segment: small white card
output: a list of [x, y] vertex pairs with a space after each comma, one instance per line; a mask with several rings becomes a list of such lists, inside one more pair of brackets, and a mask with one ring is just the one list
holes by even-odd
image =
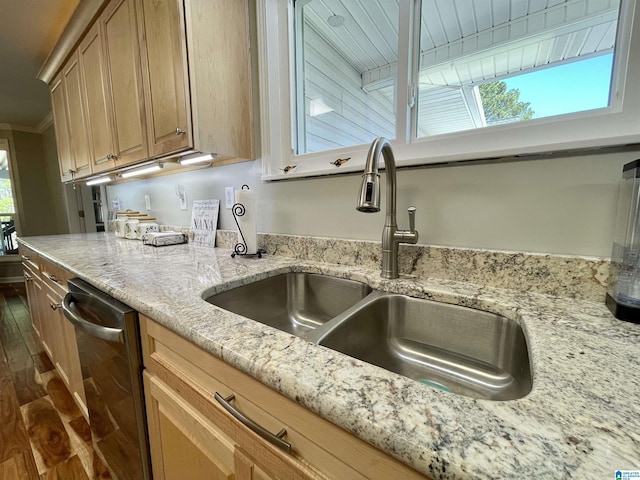
[[192, 243], [198, 245], [214, 247], [217, 227], [220, 203], [218, 199], [212, 199], [210, 200], [194, 200], [192, 203], [192, 212], [191, 229], [194, 233], [194, 237]]

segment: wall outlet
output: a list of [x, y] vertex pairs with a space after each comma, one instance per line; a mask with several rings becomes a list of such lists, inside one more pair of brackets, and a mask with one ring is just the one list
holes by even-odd
[[226, 209], [231, 209], [233, 206], [235, 202], [235, 194], [234, 187], [226, 187], [225, 190], [225, 203]]
[[187, 210], [187, 195], [185, 187], [179, 184], [176, 188], [176, 194], [179, 198], [180, 210]]
[[151, 210], [151, 206], [150, 195], [149, 196], [148, 194], [144, 196], [145, 200], [145, 206], [147, 211], [149, 211]]

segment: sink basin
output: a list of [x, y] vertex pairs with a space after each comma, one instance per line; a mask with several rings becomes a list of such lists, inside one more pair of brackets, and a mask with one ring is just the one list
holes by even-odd
[[357, 303], [371, 292], [372, 288], [361, 282], [312, 273], [287, 273], [265, 279], [210, 296], [204, 300], [221, 308], [295, 335], [302, 336], [337, 316]]
[[471, 397], [495, 400], [509, 400], [523, 397], [531, 391], [532, 383], [528, 350], [524, 333], [516, 322], [497, 315], [469, 308], [398, 295], [375, 292], [371, 301], [364, 302], [346, 315], [327, 326], [326, 332], [316, 338], [318, 344], [438, 388]]
[[524, 397], [532, 390], [532, 378], [527, 343], [523, 330], [516, 322], [498, 315], [465, 307], [372, 290], [368, 285], [357, 281], [310, 273], [284, 273], [210, 296], [204, 300], [219, 307], [369, 363], [440, 389], [475, 398], [495, 400], [511, 400]]

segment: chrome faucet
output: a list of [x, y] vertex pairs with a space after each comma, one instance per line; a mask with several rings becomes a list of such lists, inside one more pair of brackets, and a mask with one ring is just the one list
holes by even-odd
[[384, 159], [386, 171], [387, 187], [386, 201], [387, 205], [386, 218], [382, 236], [382, 268], [381, 277], [389, 279], [398, 278], [398, 248], [400, 243], [416, 244], [418, 240], [418, 233], [415, 229], [415, 207], [408, 207], [410, 230], [399, 230], [396, 223], [396, 168], [394, 156], [389, 141], [381, 136], [372, 142], [366, 160], [358, 202], [356, 209], [361, 212], [370, 213], [380, 212], [380, 176], [378, 172], [379, 160], [381, 153]]

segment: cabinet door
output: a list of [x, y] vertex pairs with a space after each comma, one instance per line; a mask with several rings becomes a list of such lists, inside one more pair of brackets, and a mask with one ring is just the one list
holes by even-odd
[[234, 460], [236, 476], [236, 480], [271, 480], [275, 477], [270, 477], [253, 462], [246, 452], [239, 447], [236, 447], [234, 454]]
[[232, 480], [236, 478], [234, 474], [234, 446], [228, 437], [221, 432], [194, 408], [170, 388], [156, 377], [145, 372], [144, 377], [146, 403], [153, 474], [154, 479], [181, 480], [187, 477], [191, 480]]
[[85, 121], [83, 92], [80, 68], [78, 61], [77, 52], [63, 70], [63, 83], [65, 91], [66, 105], [68, 117], [68, 126], [69, 138], [74, 167], [74, 172], [73, 176], [77, 178], [89, 175], [91, 171], [88, 135]]
[[80, 363], [74, 327], [64, 316], [61, 307], [62, 298], [45, 284], [43, 284], [39, 313], [42, 327], [42, 340], [46, 350], [67, 388], [85, 416], [88, 416]]
[[61, 375], [64, 381], [68, 384], [68, 376], [66, 367], [68, 363], [64, 341], [63, 332], [58, 312], [60, 309], [60, 299], [44, 284], [43, 289], [42, 301], [40, 309], [41, 320], [43, 324], [43, 342], [50, 356], [53, 363]]
[[56, 138], [60, 171], [62, 182], [72, 180], [72, 173], [74, 166], [71, 150], [69, 135], [69, 131], [66, 108], [66, 98], [62, 73], [52, 83], [50, 89], [52, 100], [52, 107], [54, 119]]
[[41, 284], [40, 280], [31, 273], [25, 270], [25, 279], [26, 291], [30, 315], [33, 328], [38, 337], [41, 337], [40, 314], [38, 304], [38, 299], [41, 295], [42, 284]]
[[120, 167], [147, 158], [148, 151], [139, 46], [138, 41], [135, 4], [133, 0], [113, 0], [102, 15], [99, 22], [102, 34], [106, 59], [106, 67], [107, 83], [110, 87], [111, 110], [113, 118], [113, 137], [115, 144], [116, 165]]
[[190, 0], [185, 3], [185, 14], [187, 29], [187, 43], [190, 66], [189, 73], [194, 142], [195, 149], [249, 159], [254, 158], [253, 117], [253, 102], [248, 2], [244, 0]]
[[184, 15], [184, 9], [181, 0], [141, 0], [142, 6], [140, 17], [141, 43], [143, 47], [143, 65], [145, 85], [145, 97], [147, 108], [147, 123], [150, 139], [151, 156], [155, 156], [183, 150], [192, 145], [190, 101], [188, 82], [187, 60]]
[[108, 110], [108, 87], [105, 83], [105, 65], [102, 47], [102, 40], [98, 23], [87, 34], [78, 49], [80, 67], [82, 72], [82, 77], [86, 102], [87, 126], [89, 133], [89, 142], [90, 156], [93, 172], [98, 173], [115, 167], [111, 120]]

